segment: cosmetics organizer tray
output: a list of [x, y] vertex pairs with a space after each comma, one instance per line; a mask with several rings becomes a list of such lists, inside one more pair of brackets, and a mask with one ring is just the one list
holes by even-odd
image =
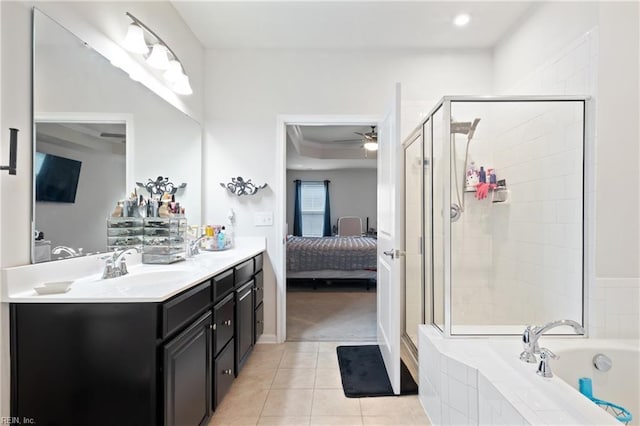
[[168, 264], [186, 259], [186, 242], [185, 238], [187, 227], [187, 221], [184, 215], [164, 218], [160, 217], [144, 218], [143, 225], [142, 263], [153, 264]]
[[109, 217], [107, 220], [107, 250], [112, 251], [118, 249], [133, 248], [142, 249], [143, 222], [143, 218], [123, 217]]

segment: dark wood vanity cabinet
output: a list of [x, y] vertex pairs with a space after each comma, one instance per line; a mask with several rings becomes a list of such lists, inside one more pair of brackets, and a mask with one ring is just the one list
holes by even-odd
[[264, 283], [262, 267], [263, 263], [263, 255], [261, 254], [254, 258], [255, 263], [254, 290], [255, 294], [254, 299], [254, 331], [253, 342], [255, 344], [263, 333], [264, 327], [264, 311], [263, 307], [264, 289]]
[[[226, 296], [217, 301], [213, 308], [213, 313], [214, 323], [213, 327], [214, 333], [214, 345], [213, 356], [214, 372], [212, 401], [213, 409], [217, 408], [231, 386], [235, 377], [235, 367], [234, 362], [235, 346], [234, 342], [235, 326], [235, 293], [231, 291]], [[231, 279], [233, 280], [233, 269], [231, 269]], [[233, 281], [232, 282], [231, 290], [233, 289]]]
[[254, 281], [251, 280], [236, 291], [236, 377], [239, 373], [250, 354], [254, 343], [254, 307], [253, 303]]
[[164, 425], [200, 425], [206, 423], [212, 410], [212, 336], [212, 317], [211, 312], [207, 312], [183, 332], [162, 347], [164, 391]]
[[248, 357], [263, 328], [262, 279], [262, 255], [258, 255], [207, 280], [163, 302], [153, 303], [19, 303], [10, 305], [11, 375], [11, 416], [33, 418], [38, 425], [167, 425], [194, 426], [204, 424], [229, 390], [237, 373]]
[[159, 324], [158, 305], [151, 303], [65, 303], [58, 304], [39, 303], [10, 305], [11, 373], [11, 417], [31, 418], [39, 425], [81, 426], [144, 425], [162, 425], [163, 421], [157, 391], [163, 382], [159, 380], [160, 362], [157, 351]]
[[235, 369], [234, 365], [235, 361], [234, 356], [235, 350], [234, 340], [232, 339], [221, 351], [216, 357], [214, 363], [214, 409], [217, 408], [231, 387], [235, 378]]

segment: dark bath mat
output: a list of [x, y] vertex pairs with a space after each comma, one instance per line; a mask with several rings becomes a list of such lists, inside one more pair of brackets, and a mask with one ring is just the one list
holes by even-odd
[[[344, 393], [348, 397], [363, 397], [390, 396], [394, 395], [387, 373], [381, 353], [377, 345], [363, 345], [359, 346], [341, 346], [337, 347], [338, 360]], [[401, 367], [401, 395], [418, 394], [418, 388], [403, 361]]]

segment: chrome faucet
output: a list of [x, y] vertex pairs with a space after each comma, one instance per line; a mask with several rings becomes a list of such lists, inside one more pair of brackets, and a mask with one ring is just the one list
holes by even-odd
[[140, 249], [136, 247], [132, 247], [120, 250], [115, 250], [112, 255], [106, 256], [100, 259], [106, 259], [102, 279], [106, 279], [113, 278], [121, 276], [128, 274], [126, 263], [125, 255], [133, 251], [139, 253]]
[[199, 254], [199, 242], [203, 239], [207, 237], [207, 235], [203, 234], [196, 239], [192, 241], [190, 241], [187, 247], [187, 257], [191, 257], [196, 255]]
[[523, 333], [522, 338], [524, 350], [520, 355], [520, 360], [530, 363], [536, 363], [537, 361], [536, 355], [541, 352], [538, 341], [542, 334], [551, 329], [560, 326], [570, 326], [579, 334], [584, 334], [585, 332], [584, 328], [578, 323], [572, 320], [565, 319], [551, 322], [542, 326], [527, 326]]
[[550, 359], [559, 359], [560, 357], [548, 349], [546, 348], [540, 348], [540, 361], [536, 373], [542, 377], [547, 378], [553, 377], [553, 375], [550, 364]]
[[79, 248], [78, 251], [77, 251], [70, 247], [60, 245], [62, 246], [57, 246], [52, 249], [52, 254], [59, 254], [63, 252], [65, 252], [68, 254], [67, 258], [82, 256], [82, 248]]

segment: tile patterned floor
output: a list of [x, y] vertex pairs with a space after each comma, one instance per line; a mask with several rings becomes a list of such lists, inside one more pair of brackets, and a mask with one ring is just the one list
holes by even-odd
[[342, 389], [335, 347], [345, 343], [325, 342], [287, 342], [279, 345], [267, 344], [257, 345], [238, 378], [210, 421], [209, 426], [244, 425], [263, 425], [322, 426], [381, 425], [389, 426], [412, 425], [430, 425], [416, 395], [396, 397], [346, 398]]

